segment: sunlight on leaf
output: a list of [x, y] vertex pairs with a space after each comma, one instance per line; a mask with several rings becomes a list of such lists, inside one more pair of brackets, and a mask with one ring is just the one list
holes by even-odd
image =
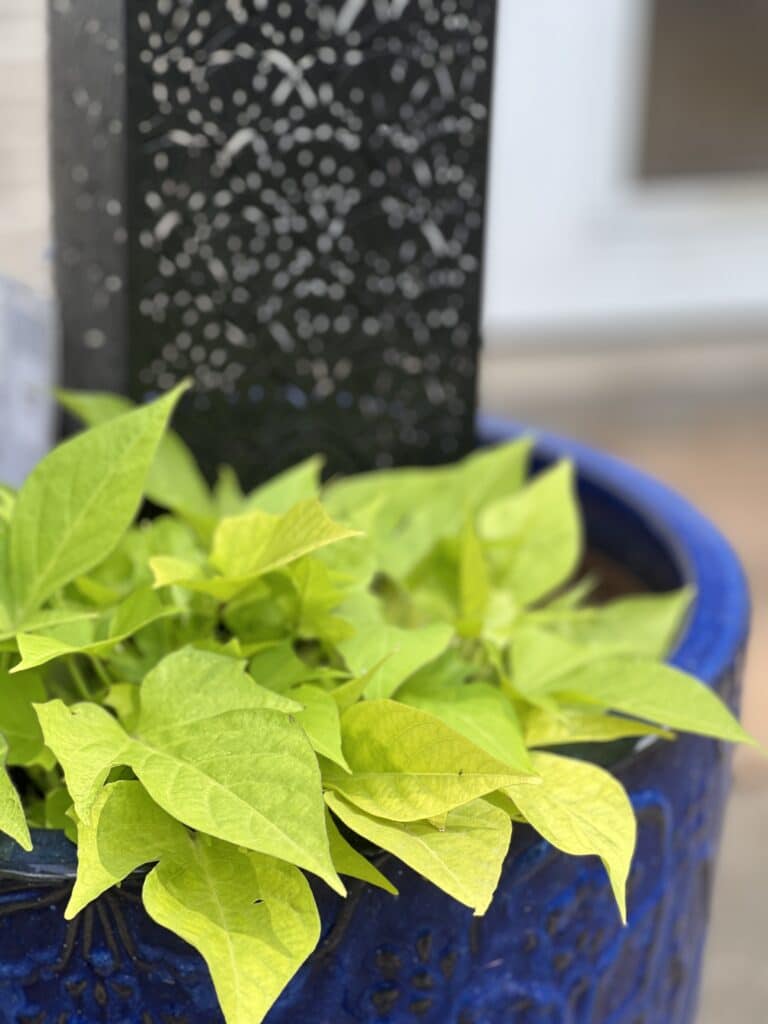
[[492, 757], [431, 714], [392, 701], [376, 700], [353, 705], [342, 716], [343, 750], [353, 774], [347, 775], [339, 770], [323, 774], [326, 785], [368, 813], [398, 821], [414, 821], [433, 817], [514, 782], [536, 784], [535, 776], [527, 775]]
[[183, 384], [160, 400], [90, 430], [60, 445], [42, 460], [26, 480], [18, 496], [11, 523], [10, 546], [10, 567], [17, 622], [22, 622], [56, 590], [93, 567], [109, 555], [131, 523], [139, 507], [147, 476], [171, 415], [188, 384]]
[[554, 846], [568, 854], [580, 856], [593, 854], [600, 857], [606, 868], [622, 918], [626, 922], [626, 884], [635, 847], [637, 828], [633, 808], [621, 784], [605, 770], [588, 763], [544, 753], [534, 753], [532, 757], [535, 769], [541, 777], [541, 786], [511, 786], [503, 790], [513, 801], [533, 827]]
[[196, 842], [188, 842], [186, 856], [180, 860], [164, 859], [151, 873], [144, 884], [143, 899], [149, 915], [158, 923], [171, 929], [200, 952], [209, 968], [227, 1024], [259, 1024], [291, 978], [316, 946], [320, 936], [320, 921], [312, 893], [302, 873], [293, 866], [265, 856], [246, 852], [201, 835]]
[[486, 912], [496, 889], [511, 839], [511, 825], [508, 815], [482, 800], [477, 800], [448, 813], [443, 827], [439, 829], [424, 821], [400, 823], [377, 818], [365, 813], [336, 794], [328, 793], [325, 798], [332, 811], [353, 831], [393, 854], [432, 883], [480, 915]]

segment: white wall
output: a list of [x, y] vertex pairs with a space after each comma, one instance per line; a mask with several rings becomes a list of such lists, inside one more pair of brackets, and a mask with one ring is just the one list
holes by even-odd
[[0, 275], [9, 275], [38, 289], [47, 290], [49, 285], [48, 251], [49, 247], [49, 210], [47, 180], [48, 169], [47, 162], [45, 0], [0, 0]]
[[486, 337], [489, 346], [547, 340], [583, 342], [585, 338], [612, 340], [667, 340], [704, 332], [716, 337], [764, 330], [768, 323], [768, 180], [684, 180], [671, 184], [642, 185], [632, 173], [639, 128], [651, 0], [499, 0], [500, 18], [497, 55], [485, 309]]

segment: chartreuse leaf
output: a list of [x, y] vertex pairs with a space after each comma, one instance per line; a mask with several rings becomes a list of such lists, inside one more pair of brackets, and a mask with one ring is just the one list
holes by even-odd
[[[139, 721], [131, 736], [104, 710], [92, 704], [66, 708], [59, 700], [37, 707], [46, 743], [59, 759], [79, 818], [86, 821], [105, 777], [114, 766], [124, 765], [132, 769], [156, 803], [189, 827], [246, 848], [270, 854], [313, 871], [343, 894], [344, 890], [331, 862], [325, 829], [320, 774], [316, 757], [301, 727], [286, 713], [264, 706], [265, 693], [272, 702], [279, 696], [259, 688], [232, 659], [199, 651], [185, 651], [167, 658], [142, 683]], [[197, 667], [215, 658], [224, 663], [208, 686], [192, 682]], [[227, 675], [232, 669], [241, 672], [239, 677]]]
[[237, 591], [230, 583], [218, 577], [206, 576], [203, 565], [179, 556], [155, 555], [149, 559], [149, 565], [153, 574], [155, 588], [159, 589], [170, 586], [179, 586], [202, 593], [208, 593], [215, 597], [227, 599]]
[[288, 568], [289, 577], [296, 592], [297, 602], [294, 628], [298, 637], [310, 638], [321, 636], [330, 643], [338, 642], [354, 632], [354, 627], [335, 613], [344, 599], [347, 583], [341, 575], [332, 571], [319, 558], [305, 557]]
[[13, 622], [13, 597], [10, 578], [9, 563], [10, 523], [4, 518], [0, 518], [0, 642], [10, 639], [14, 635]]
[[225, 465], [219, 468], [217, 479], [213, 491], [213, 500], [217, 518], [240, 514], [243, 510], [245, 502], [245, 497], [237, 474], [233, 467]]
[[417, 629], [407, 630], [383, 623], [366, 626], [340, 642], [338, 648], [353, 675], [363, 676], [375, 669], [369, 677], [365, 693], [371, 699], [387, 698], [393, 695], [410, 676], [443, 653], [451, 640], [454, 632], [449, 625], [437, 624]]
[[755, 744], [718, 696], [696, 679], [670, 666], [603, 647], [580, 646], [543, 630], [527, 628], [515, 635], [513, 646], [514, 684], [516, 690], [535, 703], [557, 700], [569, 704], [579, 703], [612, 710], [670, 728], [709, 736], [732, 742]]
[[245, 515], [227, 518], [221, 521], [214, 536], [211, 562], [222, 575], [234, 579], [251, 580], [296, 561], [303, 556], [349, 537], [358, 536], [357, 532], [330, 520], [319, 501], [310, 499], [299, 503], [282, 515], [275, 515], [257, 510]]
[[8, 485], [0, 483], [0, 522], [10, 523], [11, 518], [16, 499], [16, 491]]
[[316, 678], [318, 673], [298, 657], [291, 642], [286, 641], [270, 644], [253, 655], [249, 664], [249, 672], [258, 683], [278, 693], [285, 693], [292, 687]]
[[8, 835], [13, 839], [26, 851], [32, 851], [32, 842], [23, 807], [19, 796], [5, 768], [8, 746], [4, 737], [0, 734], [0, 831]]
[[44, 746], [42, 733], [33, 706], [33, 702], [46, 701], [47, 691], [41, 675], [37, 673], [29, 673], [22, 679], [12, 678], [8, 673], [0, 672], [0, 733], [5, 739], [7, 747], [7, 763], [12, 766], [28, 766], [38, 761], [43, 753]]
[[186, 383], [151, 405], [136, 410], [63, 443], [42, 460], [27, 479], [19, 493], [11, 522], [9, 558], [17, 624], [22, 622], [60, 587], [99, 564], [116, 547], [138, 510], [146, 479], [170, 416], [186, 387]]
[[[203, 562], [204, 556], [189, 526], [178, 519], [167, 516], [160, 516], [151, 520], [142, 522], [124, 536], [115, 550], [107, 559], [86, 576], [80, 576], [72, 584], [91, 606], [103, 608], [114, 607], [135, 591], [152, 585], [152, 576], [149, 561], [157, 552]], [[24, 631], [32, 631], [23, 623]]]
[[341, 716], [344, 754], [353, 774], [349, 776], [339, 769], [330, 769], [323, 775], [326, 785], [369, 814], [398, 821], [415, 821], [432, 818], [485, 794], [515, 783], [537, 783], [536, 777], [517, 771], [488, 754], [430, 714], [393, 701], [372, 700], [353, 705]]
[[521, 490], [528, 475], [533, 443], [533, 438], [524, 437], [514, 441], [483, 448], [470, 454], [453, 469], [457, 478], [457, 488], [463, 495], [463, 509], [475, 512], [490, 502], [512, 495]]
[[365, 590], [371, 583], [379, 569], [379, 562], [374, 537], [377, 506], [372, 506], [366, 510], [357, 512], [352, 518], [345, 515], [337, 515], [329, 505], [326, 491], [322, 496], [323, 506], [336, 521], [343, 522], [359, 531], [359, 536], [351, 538], [342, 545], [334, 545], [316, 552], [314, 557], [321, 561], [332, 571], [344, 579], [348, 585], [358, 590]]
[[[314, 752], [301, 727], [289, 715], [263, 706], [264, 694], [272, 701], [285, 699], [258, 687], [247, 674], [227, 680], [223, 673], [208, 686], [188, 686], [189, 667], [175, 662], [169, 667], [163, 663], [143, 681], [140, 718], [127, 764], [133, 769], [157, 803], [188, 826], [246, 848], [268, 853], [309, 869], [343, 892], [331, 863], [323, 817], [319, 770]], [[207, 659], [218, 657], [200, 652], [186, 652]], [[231, 667], [238, 668], [231, 659], [222, 658]]]
[[361, 676], [345, 680], [331, 690], [331, 694], [341, 714], [361, 699], [368, 688], [369, 683], [377, 672], [381, 663], [377, 663], [366, 673]]
[[[399, 891], [379, 870], [350, 844], [343, 836], [339, 830], [331, 814], [327, 811], [326, 822], [332, 859], [339, 874], [366, 882], [397, 896]], [[333, 798], [333, 794], [329, 794], [329, 798]]]
[[466, 519], [488, 502], [517, 491], [524, 481], [530, 456], [531, 442], [525, 439], [511, 444], [480, 450], [456, 465], [426, 468], [405, 468], [358, 475], [334, 483], [326, 492], [324, 500], [331, 514], [355, 525], [369, 534], [381, 570], [396, 578], [406, 577], [441, 538], [457, 533]]
[[222, 620], [228, 630], [237, 637], [250, 654], [258, 654], [269, 644], [297, 641], [293, 628], [296, 610], [296, 596], [287, 574], [283, 572], [276, 572], [252, 583], [240, 597], [236, 597], [222, 612]]
[[364, 676], [345, 680], [345, 681], [331, 691], [331, 695], [338, 708], [340, 713], [346, 710], [361, 699], [366, 689], [369, 678], [372, 672]]
[[488, 567], [485, 554], [472, 522], [468, 521], [465, 525], [460, 542], [459, 567], [459, 590], [460, 606], [459, 631], [461, 635], [471, 637], [479, 636], [482, 632], [485, 615], [491, 598], [491, 586]]
[[683, 625], [694, 595], [692, 588], [686, 588], [663, 594], [640, 594], [615, 600], [605, 605], [552, 611], [544, 610], [537, 619], [570, 641], [581, 645], [619, 647], [631, 653], [652, 658], [662, 658], [669, 652]]
[[78, 851], [78, 871], [76, 881], [65, 915], [70, 921], [102, 894], [121, 882], [143, 865], [156, 862], [166, 856], [183, 856], [186, 836], [184, 827], [160, 808], [149, 796], [139, 782], [121, 781], [107, 785], [100, 791], [89, 816], [77, 821]]
[[524, 719], [525, 742], [529, 748], [535, 748], [597, 742], [611, 742], [620, 739], [653, 735], [672, 740], [674, 735], [663, 729], [629, 718], [613, 714], [593, 713], [579, 709], [558, 706], [555, 712], [533, 707]]
[[693, 677], [664, 664], [616, 655], [610, 655], [551, 681], [547, 689], [566, 698], [572, 698], [687, 732], [705, 735], [727, 741], [755, 745], [755, 741], [743, 728], [718, 696]]
[[601, 648], [592, 648], [574, 644], [555, 633], [529, 625], [524, 625], [515, 631], [511, 647], [512, 676], [515, 689], [531, 701], [545, 695], [558, 685], [560, 679], [567, 674], [596, 662], [611, 652]]
[[369, 540], [375, 564], [393, 578], [405, 577], [426, 556], [433, 545], [443, 536], [452, 532], [461, 520], [461, 510], [457, 508], [452, 495], [444, 488], [437, 494], [438, 481], [445, 478], [446, 470], [441, 468], [426, 469], [400, 469], [354, 476], [333, 483], [325, 492], [324, 502], [331, 515], [362, 530]]
[[143, 864], [158, 863], [145, 882], [143, 897], [148, 913], [162, 926], [168, 927], [198, 949], [207, 962], [227, 1024], [257, 1024], [319, 940], [320, 922], [310, 889], [299, 869], [265, 856], [241, 850], [206, 836], [194, 836], [155, 805], [138, 782], [117, 782], [102, 790], [89, 823], [79, 823], [78, 877], [66, 914], [69, 919]]
[[211, 562], [220, 575], [208, 576], [203, 567], [197, 563], [171, 556], [156, 556], [149, 560], [157, 587], [177, 585], [190, 590], [208, 594], [222, 601], [230, 601], [261, 577], [299, 560], [306, 555], [348, 538], [358, 537], [358, 533], [332, 521], [316, 499], [299, 503], [284, 515], [275, 515], [257, 510], [221, 520], [214, 534]]
[[[163, 437], [150, 470], [146, 485], [146, 494], [155, 504], [178, 513], [186, 518], [203, 522], [215, 518], [216, 512], [208, 486], [190, 450], [175, 432], [169, 430]], [[134, 409], [133, 403], [122, 397], [106, 393], [69, 391], [57, 392], [60, 404], [89, 427], [100, 426]]]
[[[446, 497], [458, 498], [459, 509], [454, 511], [450, 521], [459, 528], [469, 512], [475, 511], [490, 501], [513, 494], [520, 489], [526, 479], [532, 446], [532, 439], [524, 438], [510, 443], [487, 447], [472, 453], [460, 462], [446, 466], [422, 468], [405, 468], [360, 474], [333, 482], [326, 492], [329, 508], [336, 509], [338, 514], [353, 515], [357, 511], [368, 510], [375, 501], [405, 516], [415, 511], [414, 500], [426, 496], [435, 503], [447, 504]], [[432, 536], [437, 540], [441, 534], [436, 528]]]
[[44, 804], [44, 824], [47, 829], [63, 831], [67, 837], [73, 844], [77, 844], [77, 827], [71, 815], [72, 807], [72, 800], [65, 787], [60, 786], [51, 790], [46, 794]]
[[568, 462], [564, 462], [535, 478], [532, 483], [517, 494], [499, 500], [487, 506], [479, 516], [479, 532], [481, 539], [489, 545], [489, 554], [493, 557], [497, 585], [508, 587], [521, 604], [533, 604], [566, 582], [577, 568], [582, 550], [582, 529], [575, 494], [573, 465]]
[[149, 473], [146, 490], [147, 496], [156, 504], [181, 516], [206, 536], [212, 528], [216, 517], [216, 510], [210, 491], [193, 455], [177, 433], [170, 431], [165, 434]]
[[40, 667], [57, 658], [78, 654], [103, 655], [145, 627], [164, 618], [179, 614], [181, 609], [164, 605], [154, 591], [148, 588], [143, 588], [133, 592], [114, 612], [97, 619], [86, 618], [64, 625], [52, 627], [49, 634], [21, 633], [16, 637], [22, 660], [11, 672], [17, 673]]
[[406, 625], [428, 622], [442, 623], [451, 622], [461, 635], [472, 635], [474, 631], [470, 622], [467, 629], [461, 621], [462, 601], [460, 567], [460, 539], [452, 536], [440, 540], [408, 576], [400, 590], [389, 588], [383, 595], [388, 619]]
[[531, 773], [532, 768], [517, 714], [509, 698], [500, 690], [491, 684], [482, 682], [442, 684], [438, 676], [407, 683], [398, 693], [398, 700], [432, 714], [487, 753], [514, 770]]
[[34, 705], [46, 745], [58, 760], [64, 772], [67, 788], [72, 798], [76, 813], [81, 820], [88, 819], [99, 790], [114, 766], [126, 764], [131, 740], [111, 714], [96, 704], [84, 703], [68, 707], [59, 699]]
[[[44, 791], [28, 800], [28, 822], [79, 832], [79, 871], [69, 915], [144, 865], [155, 865], [144, 887], [149, 914], [195, 945], [207, 959], [228, 1024], [257, 1024], [318, 939], [320, 922], [302, 868], [344, 893], [338, 872], [395, 891], [350, 840], [350, 831], [394, 855], [480, 914], [488, 907], [509, 844], [511, 819], [530, 822], [548, 840], [569, 853], [602, 857], [621, 908], [636, 832], [631, 806], [618, 781], [595, 766], [536, 749], [646, 735], [670, 737], [664, 726], [735, 740], [749, 739], [721, 701], [686, 675], [654, 662], [679, 632], [691, 594], [628, 596], [598, 609], [583, 606], [592, 582], [566, 587], [579, 559], [582, 541], [570, 465], [557, 466], [525, 485], [531, 442], [477, 452], [458, 465], [370, 474], [320, 488], [321, 461], [313, 458], [245, 497], [233, 472], [224, 470], [212, 494], [180, 438], [163, 434], [180, 390], [141, 410], [105, 395], [69, 396], [69, 407], [97, 426], [44, 459], [17, 496], [0, 486], [0, 752]], [[0, 827], [28, 847], [28, 828], [10, 777], [0, 768]], [[129, 529], [143, 492], [175, 513]], [[95, 678], [100, 701], [70, 706], [48, 695], [73, 692], [69, 673], [84, 693]], [[18, 676], [7, 671], [19, 654]]]
[[320, 920], [310, 887], [300, 871], [292, 865], [262, 855], [241, 850], [203, 835], [187, 841], [185, 859], [164, 858], [146, 879], [142, 898], [149, 914], [159, 925], [168, 927], [199, 951], [208, 965], [226, 1024], [259, 1024], [300, 966], [315, 948], [320, 936]]
[[[374, 627], [378, 627], [386, 622], [385, 607], [381, 599], [368, 588], [357, 588], [348, 595], [338, 609], [338, 613], [358, 631], [368, 632]], [[336, 549], [341, 551], [341, 545]]]
[[133, 731], [138, 721], [140, 710], [140, 689], [138, 685], [131, 683], [117, 683], [111, 685], [107, 694], [104, 698], [103, 703], [115, 712], [120, 722], [126, 730]]
[[21, 633], [37, 634], [67, 626], [82, 628], [83, 623], [95, 623], [103, 614], [102, 610], [80, 605], [64, 605], [60, 607], [49, 609], [44, 609], [33, 614], [16, 628], [0, 632], [0, 642], [16, 637]]
[[300, 502], [318, 498], [320, 493], [320, 481], [325, 459], [320, 456], [314, 456], [273, 478], [249, 494], [245, 502], [247, 510], [256, 510], [279, 515], [287, 512]]
[[449, 812], [440, 829], [425, 820], [401, 823], [373, 817], [334, 793], [326, 793], [326, 800], [332, 811], [353, 831], [393, 854], [436, 886], [475, 911], [475, 915], [483, 915], [491, 903], [510, 844], [512, 831], [509, 816], [501, 810], [482, 800], [476, 800]]
[[169, 722], [183, 721], [189, 725], [197, 719], [207, 719], [231, 710], [257, 709], [270, 709], [289, 714], [301, 711], [302, 704], [257, 683], [246, 671], [245, 663], [227, 656], [191, 648], [187, 648], [166, 656], [146, 678], [141, 689], [141, 726], [144, 730], [163, 728]]
[[318, 686], [304, 684], [291, 691], [291, 695], [304, 707], [294, 715], [305, 731], [315, 751], [341, 767], [345, 770], [349, 771], [342, 749], [340, 716], [338, 706], [332, 695]]
[[626, 885], [636, 842], [637, 827], [633, 808], [623, 786], [606, 771], [589, 763], [545, 753], [534, 753], [532, 757], [535, 768], [541, 778], [540, 786], [512, 786], [504, 790], [532, 826], [555, 847], [570, 855], [598, 855], [605, 865], [622, 918], [626, 922]]

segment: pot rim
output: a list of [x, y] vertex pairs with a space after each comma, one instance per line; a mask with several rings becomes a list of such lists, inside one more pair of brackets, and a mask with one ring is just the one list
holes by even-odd
[[[534, 437], [536, 456], [546, 464], [566, 457], [576, 463], [579, 481], [613, 498], [636, 516], [644, 530], [655, 539], [683, 582], [695, 586], [696, 593], [686, 628], [669, 661], [713, 687], [742, 651], [749, 631], [750, 605], [747, 581], [737, 554], [719, 530], [688, 501], [666, 485], [620, 459], [578, 441], [500, 417], [479, 416], [478, 442], [480, 446], [504, 442], [525, 434]], [[62, 832], [36, 829], [32, 831], [35, 850], [27, 854], [8, 837], [0, 836], [0, 876], [51, 883], [73, 880], [76, 873], [76, 848]], [[629, 759], [641, 755], [638, 749]]]

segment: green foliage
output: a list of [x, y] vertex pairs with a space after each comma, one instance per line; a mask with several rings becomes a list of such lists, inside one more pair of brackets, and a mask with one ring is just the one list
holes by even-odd
[[367, 700], [350, 707], [342, 717], [344, 752], [352, 773], [329, 769], [323, 774], [327, 786], [370, 814], [396, 821], [414, 821], [435, 817], [512, 783], [536, 782], [532, 775], [527, 777], [494, 758], [430, 714], [395, 701]]
[[140, 505], [147, 477], [172, 412], [185, 386], [152, 405], [125, 414], [60, 445], [35, 468], [19, 492], [10, 521], [9, 574], [13, 598], [12, 615], [16, 628], [23, 628], [26, 617], [40, 608], [53, 594], [109, 556], [133, 520]]
[[565, 462], [542, 474], [527, 487], [518, 493], [498, 499], [483, 509], [479, 518], [479, 534], [487, 544], [488, 555], [493, 562], [496, 580], [511, 592], [520, 605], [531, 605], [551, 593], [572, 575], [578, 565], [582, 549], [582, 529], [574, 492], [573, 466]]
[[329, 545], [356, 535], [355, 531], [340, 526], [330, 519], [317, 499], [308, 499], [297, 504], [286, 512], [276, 515], [258, 509], [239, 517], [224, 518], [216, 530], [210, 560], [213, 565], [226, 578], [248, 582], [295, 562], [302, 557]]
[[692, 588], [686, 587], [668, 594], [642, 594], [618, 599], [607, 605], [582, 607], [554, 606], [532, 615], [532, 620], [546, 623], [549, 628], [564, 638], [584, 646], [605, 647], [620, 647], [627, 652], [646, 657], [661, 658], [667, 653], [680, 631], [694, 596]]
[[[147, 478], [144, 492], [149, 499], [160, 506], [176, 513], [193, 522], [204, 524], [215, 519], [214, 501], [192, 454], [178, 435], [168, 429], [163, 436]], [[88, 393], [64, 391], [59, 393], [59, 401], [65, 409], [88, 426], [93, 427], [109, 422], [131, 410], [134, 406], [126, 399], [115, 395], [96, 392]]]
[[32, 842], [24, 810], [19, 795], [6, 771], [5, 765], [7, 758], [7, 741], [0, 736], [0, 830], [10, 836], [24, 849], [28, 851], [32, 851]]
[[360, 629], [337, 645], [353, 675], [360, 677], [370, 673], [364, 695], [371, 699], [388, 698], [395, 694], [400, 686], [419, 669], [439, 656], [447, 647], [451, 640], [453, 633], [449, 625], [438, 624], [407, 630], [382, 622], [375, 622]]
[[433, 671], [417, 675], [403, 687], [398, 696], [401, 701], [430, 713], [502, 763], [518, 771], [531, 773], [531, 765], [517, 712], [513, 703], [501, 689], [489, 682], [465, 682], [460, 679], [447, 680], [444, 673]]
[[[123, 764], [131, 769], [160, 807], [197, 831], [258, 852], [264, 852], [317, 873], [341, 892], [345, 891], [332, 866], [325, 829], [319, 766], [306, 734], [287, 712], [266, 706], [261, 693], [234, 659], [184, 650], [167, 658], [146, 678], [141, 691], [139, 716], [133, 736], [124, 731], [105, 710], [81, 703], [69, 709], [57, 701], [40, 709], [46, 743], [61, 763], [79, 818], [87, 821], [105, 772]], [[211, 666], [203, 687], [194, 687], [212, 658], [224, 664]]]
[[461, 806], [449, 812], [439, 827], [428, 820], [401, 822], [371, 816], [334, 793], [327, 793], [326, 799], [331, 810], [354, 832], [394, 855], [457, 900], [473, 909], [477, 915], [483, 915], [492, 901], [511, 840], [511, 823], [508, 815], [480, 799]]
[[599, 713], [570, 708], [566, 705], [557, 705], [554, 712], [534, 707], [525, 715], [524, 730], [525, 742], [530, 749], [570, 745], [576, 743], [599, 743], [635, 737], [654, 735], [672, 739], [672, 734], [661, 728], [615, 714]]
[[[326, 821], [332, 858], [335, 866], [340, 874], [366, 882], [384, 890], [392, 895], [398, 896], [398, 891], [381, 872], [344, 838], [337, 825], [332, 815], [328, 813]], [[327, 800], [331, 800], [333, 794], [327, 794]]]
[[33, 705], [36, 701], [46, 701], [47, 689], [41, 673], [28, 672], [22, 679], [15, 678], [7, 672], [0, 672], [0, 734], [6, 743], [6, 763], [12, 766], [30, 766], [42, 760], [44, 750], [43, 737]]
[[21, 660], [12, 671], [17, 673], [40, 667], [58, 658], [76, 654], [89, 655], [102, 654], [109, 651], [147, 627], [163, 618], [180, 613], [178, 609], [164, 605], [156, 593], [147, 587], [135, 591], [114, 609], [97, 618], [88, 617], [50, 627], [46, 633], [20, 632], [16, 635]]
[[533, 753], [533, 763], [542, 780], [539, 786], [513, 786], [504, 790], [528, 822], [555, 847], [571, 855], [598, 855], [605, 865], [623, 920], [626, 920], [626, 885], [636, 841], [636, 821], [631, 803], [621, 784], [609, 773], [594, 765], [545, 753]]
[[143, 893], [144, 904], [152, 918], [198, 948], [208, 965], [227, 1024], [252, 1024], [261, 1020], [320, 939], [320, 920], [311, 889], [301, 872], [291, 864], [235, 848], [202, 835], [195, 840], [188, 836], [182, 858], [163, 858], [146, 880]]
[[[70, 918], [142, 867], [149, 868], [142, 894], [149, 915], [194, 945], [205, 957], [228, 1024], [257, 1024], [317, 943], [321, 927], [306, 871], [344, 896], [342, 876], [397, 894], [386, 875], [388, 862], [398, 859], [480, 915], [494, 898], [515, 822], [528, 822], [560, 850], [602, 858], [622, 914], [635, 837], [635, 817], [620, 783], [602, 767], [551, 751], [641, 737], [671, 741], [673, 728], [740, 742], [750, 740], [718, 697], [689, 677], [661, 663], [687, 615], [691, 592], [626, 597], [597, 608], [586, 603], [594, 582], [577, 576], [583, 536], [570, 465], [563, 463], [527, 482], [530, 441], [482, 450], [454, 466], [368, 474], [321, 485], [322, 460], [310, 459], [247, 495], [226, 466], [210, 489], [184, 442], [167, 425], [184, 387], [141, 409], [111, 395], [65, 394], [62, 402], [91, 428], [44, 459], [18, 493], [0, 487], [0, 828], [29, 850], [30, 827], [63, 829], [78, 845], [78, 877], [67, 912]], [[144, 496], [170, 514], [135, 521]]]

